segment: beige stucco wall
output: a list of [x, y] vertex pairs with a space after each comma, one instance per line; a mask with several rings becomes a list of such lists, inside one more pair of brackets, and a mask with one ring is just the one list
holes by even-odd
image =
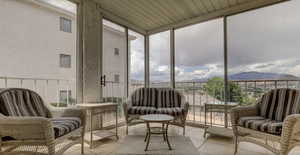
[[[47, 102], [58, 102], [58, 90], [72, 89], [72, 98], [75, 98], [76, 78], [76, 19], [68, 14], [64, 14], [38, 5], [19, 0], [0, 0], [0, 77], [36, 78], [49, 79], [65, 79], [73, 81], [69, 84], [62, 81], [58, 84], [58, 81], [52, 80], [48, 80], [48, 85], [46, 80], [23, 80], [22, 87], [36, 89]], [[125, 35], [116, 32], [104, 27], [103, 36], [103, 73], [107, 73], [107, 80], [114, 80], [114, 74], [119, 74], [121, 85], [114, 88], [114, 95], [109, 85], [104, 90], [105, 96], [121, 96], [124, 92], [124, 80], [125, 76], [126, 44]], [[84, 64], [86, 71], [85, 74], [85, 93], [86, 101], [97, 101], [100, 93], [99, 86], [97, 82], [101, 67], [101, 61], [97, 50], [95, 50], [94, 45], [96, 46], [100, 36], [96, 37], [94, 31], [89, 32], [94, 33], [92, 39], [94, 43], [89, 42], [92, 50], [86, 49]], [[60, 17], [65, 17], [72, 20], [72, 33], [68, 33], [60, 31], [59, 23]], [[59, 54], [70, 54], [72, 58], [71, 68], [59, 68]], [[21, 80], [8, 80], [8, 87], [21, 87]], [[115, 47], [120, 49], [120, 55], [115, 57], [114, 53]], [[0, 79], [0, 87], [5, 87], [5, 80]], [[94, 18], [90, 21], [94, 22]]]

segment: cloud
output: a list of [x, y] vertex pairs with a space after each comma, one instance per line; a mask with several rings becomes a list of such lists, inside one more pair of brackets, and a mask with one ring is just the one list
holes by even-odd
[[[228, 17], [228, 56], [229, 74], [247, 71], [269, 72], [293, 74], [300, 77], [300, 31], [299, 27], [300, 23], [300, 1], [295, 0], [284, 3]], [[175, 60], [176, 66], [175, 70], [176, 80], [190, 80], [200, 78], [207, 78], [215, 76], [223, 76], [224, 72], [223, 41], [223, 23], [222, 19], [218, 19], [203, 23], [175, 30]], [[150, 68], [152, 79], [163, 80], [161, 79], [169, 80], [170, 75], [169, 70], [170, 60], [169, 31], [163, 33], [157, 34], [150, 37]]]

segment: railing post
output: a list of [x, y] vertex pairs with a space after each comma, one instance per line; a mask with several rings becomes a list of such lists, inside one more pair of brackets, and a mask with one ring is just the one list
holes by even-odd
[[60, 82], [61, 81], [57, 80], [57, 107], [60, 107]]
[[20, 79], [20, 87], [23, 88], [23, 79]]
[[69, 81], [67, 81], [67, 108], [69, 105], [69, 94], [70, 96], [69, 91]]
[[195, 116], [195, 82], [193, 82], [193, 121], [195, 122], [196, 121]]
[[6, 77], [4, 78], [5, 82], [5, 88], [8, 88], [8, 78]]
[[275, 85], [275, 89], [277, 89], [277, 81], [276, 80], [274, 81]]

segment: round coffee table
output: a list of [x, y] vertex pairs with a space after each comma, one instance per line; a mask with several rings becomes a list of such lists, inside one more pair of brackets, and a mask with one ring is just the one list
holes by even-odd
[[[169, 142], [168, 135], [168, 127], [170, 122], [174, 120], [174, 117], [169, 115], [159, 114], [150, 114], [148, 115], [139, 116], [141, 120], [145, 121], [145, 122], [147, 126], [147, 132], [145, 138], [146, 145], [145, 150], [146, 152], [148, 149], [148, 148], [150, 141], [151, 134], [162, 134], [163, 136], [164, 141], [166, 141], [168, 145], [170, 151], [171, 150], [172, 150], [171, 146]], [[150, 123], [160, 123], [163, 125], [160, 127], [150, 127]]]

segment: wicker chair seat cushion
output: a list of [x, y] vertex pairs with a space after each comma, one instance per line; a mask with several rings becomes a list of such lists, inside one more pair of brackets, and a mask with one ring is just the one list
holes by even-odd
[[51, 119], [51, 121], [53, 125], [54, 134], [55, 138], [57, 138], [65, 135], [73, 131], [81, 126], [81, 122], [80, 118], [74, 117], [60, 117], [62, 118], [57, 118]]
[[152, 107], [136, 106], [132, 106], [134, 107], [130, 107], [128, 110], [128, 114], [139, 115], [152, 114], [156, 114], [157, 111], [156, 108]]
[[158, 114], [165, 114], [173, 116], [179, 116], [183, 115], [185, 111], [184, 108], [180, 108], [176, 107], [177, 108], [158, 108], [157, 111]]
[[247, 117], [241, 117], [238, 122], [238, 125], [243, 127], [259, 131], [265, 132], [271, 134], [277, 135], [281, 135], [282, 130], [283, 122], [267, 119], [263, 117], [259, 116], [249, 116]]
[[279, 89], [274, 89], [263, 95], [259, 103], [260, 116], [273, 120], [279, 121], [283, 121], [288, 115], [295, 114], [299, 114], [300, 112], [300, 91], [298, 90], [285, 88], [281, 88]]

